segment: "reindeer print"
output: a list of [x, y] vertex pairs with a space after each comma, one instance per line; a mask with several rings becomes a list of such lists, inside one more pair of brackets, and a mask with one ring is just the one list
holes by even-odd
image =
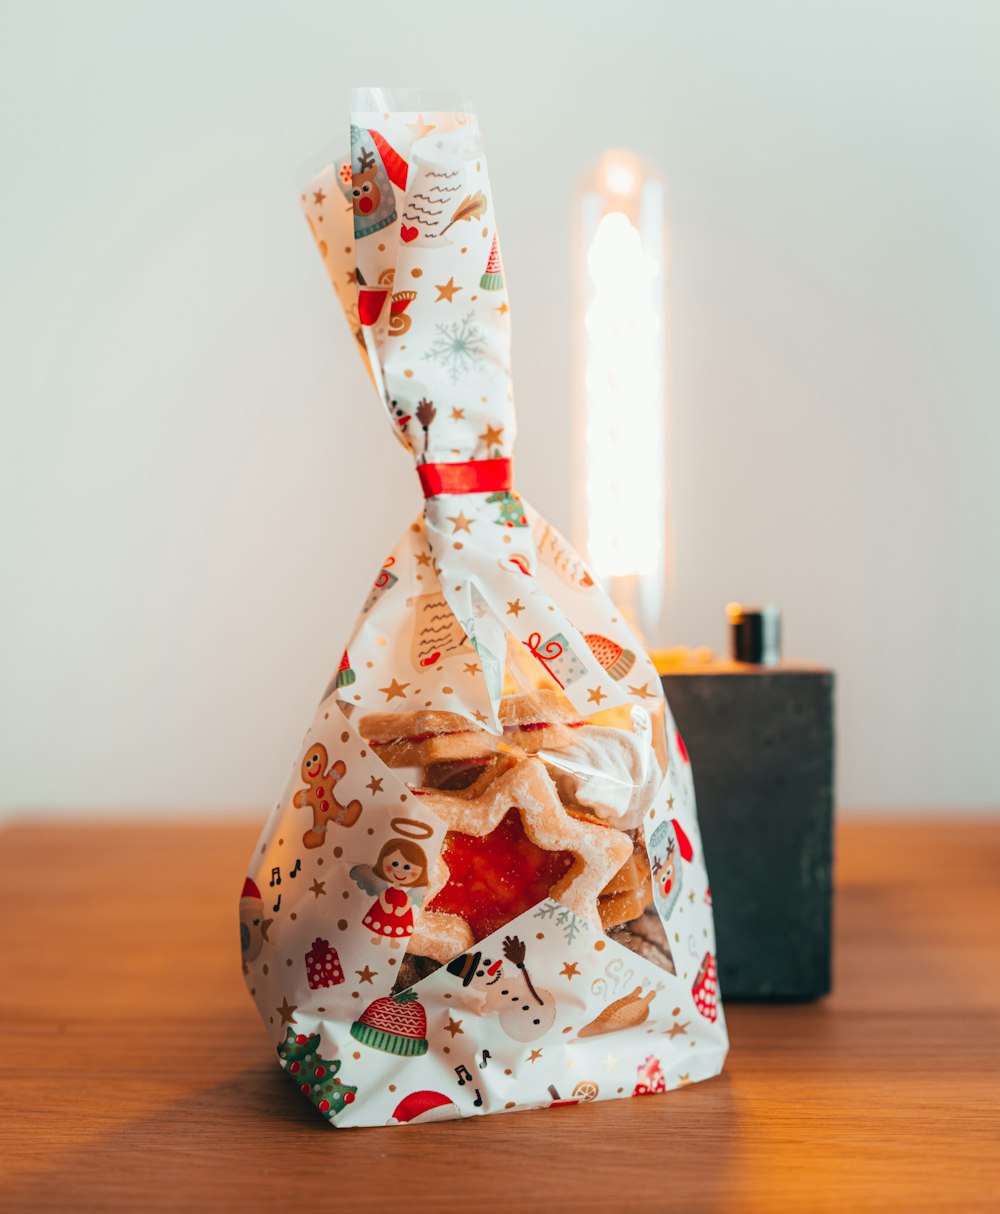
[[368, 149], [362, 148], [359, 161], [360, 171], [354, 171], [352, 185], [352, 203], [353, 211], [356, 216], [368, 216], [378, 209], [381, 201], [381, 193], [377, 179], [377, 170], [373, 154]]

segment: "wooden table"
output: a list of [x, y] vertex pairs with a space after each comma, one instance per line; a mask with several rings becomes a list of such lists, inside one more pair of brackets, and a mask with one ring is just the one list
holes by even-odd
[[[663, 1096], [393, 1129], [331, 1131], [280, 1071], [240, 976], [235, 905], [258, 824], [14, 826], [0, 833], [0, 1018], [0, 1211], [228, 1210], [281, 1212], [452, 1211], [864, 1210], [949, 1211], [999, 1208], [1000, 976], [1000, 823], [845, 823], [840, 830], [834, 995], [817, 1004], [728, 1006], [733, 1051], [722, 1078]], [[98, 895], [110, 876], [116, 892]]]

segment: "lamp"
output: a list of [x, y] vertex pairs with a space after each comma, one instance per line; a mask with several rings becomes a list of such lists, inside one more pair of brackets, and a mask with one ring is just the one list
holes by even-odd
[[578, 278], [577, 347], [577, 527], [594, 572], [605, 582], [613, 599], [648, 644], [656, 640], [662, 621], [666, 567], [666, 495], [665, 292], [664, 281], [665, 225], [663, 184], [654, 170], [635, 152], [611, 149], [583, 178], [577, 187], [574, 261]]
[[[735, 662], [711, 661], [709, 650], [679, 650], [684, 660], [667, 661], [673, 651], [653, 655], [696, 773], [701, 834], [711, 859], [720, 982], [731, 998], [811, 998], [829, 991], [833, 804], [833, 674], [823, 667], [781, 662], [777, 609], [754, 610], [731, 604]], [[603, 155], [577, 186], [575, 213], [577, 419], [576, 478], [577, 540], [625, 617], [652, 650], [662, 643], [663, 609], [668, 560], [666, 474], [665, 212], [663, 184], [653, 169], [634, 152], [614, 149]]]

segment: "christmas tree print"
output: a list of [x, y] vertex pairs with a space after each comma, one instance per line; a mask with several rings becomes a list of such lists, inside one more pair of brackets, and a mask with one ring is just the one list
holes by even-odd
[[357, 1088], [343, 1083], [336, 1077], [341, 1065], [339, 1061], [327, 1061], [318, 1052], [320, 1041], [319, 1034], [296, 1034], [293, 1028], [288, 1028], [285, 1040], [278, 1048], [279, 1059], [284, 1069], [299, 1087], [301, 1092], [309, 1098], [323, 1116], [330, 1120], [355, 1100]]
[[498, 290], [503, 288], [504, 284], [502, 265], [499, 252], [497, 235], [494, 234], [486, 269], [480, 280], [480, 288], [486, 290]]
[[486, 502], [492, 504], [498, 504], [500, 508], [499, 517], [493, 521], [498, 525], [513, 527], [524, 527], [528, 525], [522, 502], [518, 495], [510, 491], [499, 491], [488, 496]]

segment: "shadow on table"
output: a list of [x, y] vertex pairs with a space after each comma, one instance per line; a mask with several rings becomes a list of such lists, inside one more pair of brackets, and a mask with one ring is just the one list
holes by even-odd
[[[106, 1128], [72, 1124], [72, 1110], [61, 1101], [54, 1102], [51, 1128], [32, 1156], [5, 1160], [11, 1179], [0, 1186], [0, 1208], [6, 1213], [15, 1211], [156, 1210], [228, 1208], [228, 1194], [246, 1191], [249, 1174], [275, 1183], [274, 1196], [278, 1200], [279, 1167], [268, 1167], [276, 1144], [287, 1143], [304, 1156], [330, 1140], [330, 1130], [279, 1070], [265, 1060], [143, 1116], [125, 1121], [108, 1098]], [[211, 1057], [205, 1064], [206, 1077], [211, 1073]], [[69, 1123], [61, 1134], [59, 1122]]]
[[399, 1128], [333, 1132], [279, 1069], [265, 1063], [247, 1068], [148, 1115], [116, 1126], [82, 1144], [77, 1138], [60, 1153], [56, 1133], [51, 1151], [38, 1166], [29, 1165], [0, 1191], [0, 1208], [7, 1214], [19, 1211], [89, 1211], [320, 1210], [346, 1206], [355, 1214], [403, 1203], [408, 1211], [465, 1214], [470, 1210], [560, 1210], [572, 1195], [573, 1211], [606, 1211], [610, 1208], [668, 1209], [671, 1190], [689, 1193], [695, 1184], [707, 1198], [725, 1184], [729, 1153], [739, 1119], [734, 1088], [727, 1075], [665, 1096], [644, 1097]]

